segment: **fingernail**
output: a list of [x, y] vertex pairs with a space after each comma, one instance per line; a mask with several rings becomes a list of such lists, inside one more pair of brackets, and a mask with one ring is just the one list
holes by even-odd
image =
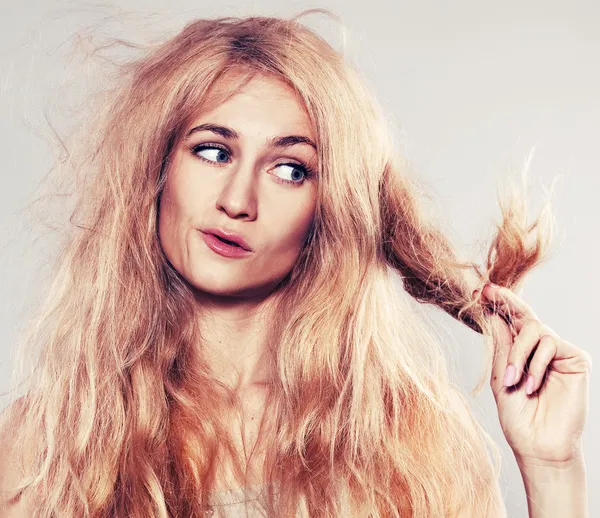
[[526, 394], [530, 395], [533, 391], [534, 383], [534, 379], [532, 375], [529, 375], [526, 384]]
[[515, 383], [516, 379], [516, 368], [513, 364], [509, 364], [507, 368], [505, 374], [503, 382], [504, 386], [511, 386]]

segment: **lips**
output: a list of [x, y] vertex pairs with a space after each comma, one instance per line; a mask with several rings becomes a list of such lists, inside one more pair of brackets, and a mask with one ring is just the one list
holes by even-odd
[[215, 228], [209, 228], [201, 231], [207, 234], [211, 234], [213, 235], [223, 242], [232, 245], [237, 246], [247, 251], [252, 251], [252, 249], [247, 243], [242, 236], [231, 231], [225, 229]]
[[213, 234], [216, 237], [220, 240], [228, 244], [236, 246], [240, 246], [239, 244], [233, 241], [230, 241], [222, 238], [217, 235]]

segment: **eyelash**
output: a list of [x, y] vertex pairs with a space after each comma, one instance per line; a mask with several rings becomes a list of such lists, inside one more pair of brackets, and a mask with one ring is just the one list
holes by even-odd
[[[276, 176], [277, 181], [297, 187], [301, 186], [306, 180], [310, 180], [314, 176], [315, 172], [312, 168], [305, 164], [292, 162], [284, 162], [276, 165], [279, 166], [285, 165], [300, 169], [304, 174], [304, 178], [301, 182], [289, 180], [287, 180]], [[225, 148], [219, 145], [209, 144], [199, 144], [189, 148], [193, 156], [212, 165], [219, 163], [211, 160], [209, 160], [196, 154], [201, 150], [208, 149], [219, 149], [229, 154], [231, 153]]]

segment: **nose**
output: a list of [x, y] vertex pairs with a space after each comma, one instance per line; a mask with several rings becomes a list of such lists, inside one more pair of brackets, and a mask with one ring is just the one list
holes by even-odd
[[225, 183], [216, 202], [216, 206], [217, 210], [226, 212], [229, 217], [233, 219], [241, 219], [252, 220], [256, 219], [257, 207], [256, 182], [253, 162], [246, 163], [240, 162], [237, 167], [230, 170], [230, 174], [226, 178]]

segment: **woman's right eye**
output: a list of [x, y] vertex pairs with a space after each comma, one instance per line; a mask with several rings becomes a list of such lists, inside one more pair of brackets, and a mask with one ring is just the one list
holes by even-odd
[[[228, 158], [228, 152], [225, 150], [223, 148], [211, 145], [199, 145], [192, 147], [192, 153], [199, 158], [208, 162], [215, 163], [226, 162]], [[204, 155], [199, 155], [200, 151], [204, 153]]]

